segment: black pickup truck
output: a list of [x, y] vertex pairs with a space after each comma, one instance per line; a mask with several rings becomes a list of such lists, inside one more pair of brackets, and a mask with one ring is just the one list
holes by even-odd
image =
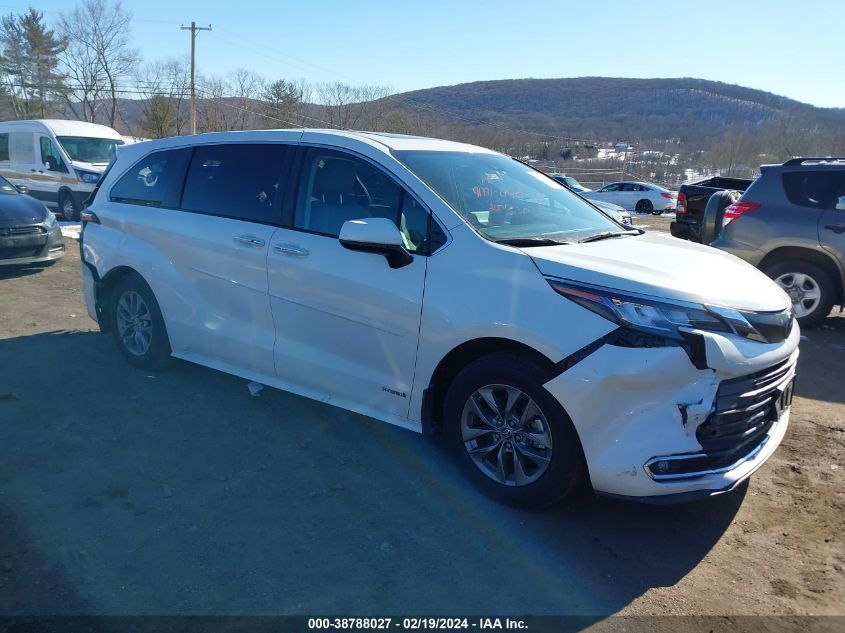
[[670, 230], [672, 235], [679, 238], [701, 243], [702, 227], [704, 211], [711, 196], [718, 191], [729, 190], [744, 192], [753, 181], [749, 179], [731, 178], [717, 176], [695, 183], [681, 185], [678, 195], [675, 221], [670, 224]]

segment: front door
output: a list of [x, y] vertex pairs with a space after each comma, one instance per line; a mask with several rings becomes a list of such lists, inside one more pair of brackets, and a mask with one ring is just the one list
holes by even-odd
[[[268, 259], [270, 301], [276, 328], [275, 363], [278, 379], [309, 394], [373, 416], [406, 419], [413, 383], [426, 265], [429, 214], [382, 170], [363, 159], [337, 151], [312, 148], [305, 153], [291, 228], [281, 228], [273, 237]], [[370, 217], [388, 217], [395, 221], [404, 235], [406, 248], [414, 254], [413, 262], [401, 268], [391, 268], [383, 255], [345, 249], [337, 239], [344, 221]]]
[[64, 179], [69, 179], [69, 169], [54, 142], [48, 136], [38, 135], [38, 140], [36, 148], [36, 152], [40, 160], [30, 172], [29, 194], [48, 204], [54, 205], [58, 203], [58, 193]]
[[598, 197], [598, 199], [614, 204], [621, 204], [619, 200], [620, 194], [620, 189], [621, 185], [617, 183], [603, 187], [600, 191], [602, 195]]

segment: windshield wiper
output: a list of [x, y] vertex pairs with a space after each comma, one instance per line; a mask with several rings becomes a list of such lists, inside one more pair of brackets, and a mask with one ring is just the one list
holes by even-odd
[[578, 241], [578, 243], [585, 243], [597, 241], [614, 237], [628, 235], [641, 235], [644, 231], [636, 230], [632, 230], [630, 231], [618, 231], [604, 232], [589, 236]]
[[527, 247], [544, 246], [569, 244], [570, 242], [548, 238], [538, 237], [523, 237], [521, 238], [514, 238], [495, 240], [495, 243], [518, 247]]

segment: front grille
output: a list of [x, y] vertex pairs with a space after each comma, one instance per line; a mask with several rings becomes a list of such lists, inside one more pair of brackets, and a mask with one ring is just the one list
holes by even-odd
[[705, 452], [729, 450], [733, 452], [760, 442], [775, 421], [774, 408], [775, 399], [779, 393], [777, 387], [793, 369], [794, 361], [788, 359], [767, 369], [742, 377], [721, 381], [716, 395], [715, 410], [696, 430], [696, 436]]
[[20, 227], [12, 227], [0, 228], [0, 236], [16, 236], [23, 235], [42, 234], [46, 233], [46, 228], [39, 226], [24, 226]]
[[0, 247], [0, 259], [15, 259], [29, 257], [37, 257], [41, 252], [44, 246], [38, 246], [34, 247], [30, 246], [17, 246], [15, 247]]

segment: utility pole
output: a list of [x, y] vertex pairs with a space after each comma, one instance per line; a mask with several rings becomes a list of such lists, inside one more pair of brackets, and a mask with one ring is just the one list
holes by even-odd
[[196, 22], [192, 21], [190, 27], [180, 26], [181, 30], [191, 30], [191, 75], [190, 82], [191, 104], [191, 134], [196, 134], [196, 106], [195, 83], [195, 46], [196, 36], [199, 31], [212, 31], [210, 23], [208, 27], [200, 27], [196, 26]]

